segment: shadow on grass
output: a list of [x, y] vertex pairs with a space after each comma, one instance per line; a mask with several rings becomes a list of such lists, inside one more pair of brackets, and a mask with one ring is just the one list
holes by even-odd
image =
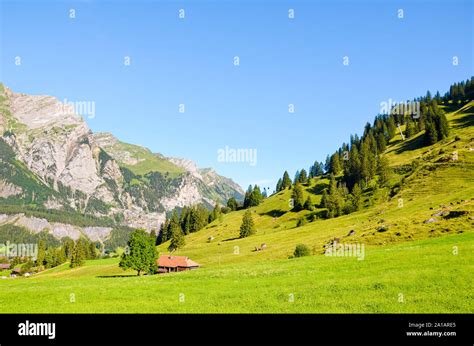
[[466, 128], [472, 126], [474, 126], [474, 113], [472, 113], [470, 112], [474, 112], [474, 107], [470, 107], [466, 112], [472, 114], [466, 115], [461, 118], [451, 120], [454, 125], [453, 127], [458, 128]]
[[128, 274], [126, 275], [108, 275], [96, 276], [96, 278], [123, 278], [132, 277], [136, 277], [139, 275], [133, 274]]
[[405, 140], [395, 152], [397, 154], [399, 154], [405, 151], [410, 151], [418, 149], [422, 147], [424, 147], [424, 135], [422, 134], [417, 137], [413, 139], [411, 139]]
[[264, 215], [272, 217], [280, 217], [286, 213], [287, 212], [279, 209], [274, 209], [267, 212], [261, 213], [258, 214], [262, 216]]
[[322, 194], [323, 190], [328, 187], [328, 184], [324, 183], [318, 183], [313, 187], [307, 190], [311, 193], [318, 195], [318, 194]]
[[236, 240], [241, 239], [238, 237], [233, 237], [235, 238], [229, 238], [221, 241], [223, 241], [224, 242]]

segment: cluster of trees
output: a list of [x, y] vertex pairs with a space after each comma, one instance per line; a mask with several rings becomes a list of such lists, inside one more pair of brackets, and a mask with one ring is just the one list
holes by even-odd
[[61, 247], [48, 246], [45, 240], [41, 239], [38, 244], [38, 253], [36, 261], [36, 265], [40, 270], [44, 268], [51, 268], [57, 266], [66, 262], [66, 261], [70, 261], [70, 267], [73, 268], [81, 266], [86, 259], [95, 259], [99, 256], [97, 244], [84, 238], [80, 238], [75, 241], [68, 237], [64, 237], [61, 241]]
[[294, 186], [292, 193], [293, 206], [293, 210], [296, 211], [307, 210], [312, 211], [313, 209], [313, 204], [310, 196], [308, 195], [306, 199], [304, 199], [304, 196], [303, 189], [300, 182], [298, 181], [297, 181]]
[[[451, 101], [455, 103], [461, 102], [465, 102], [474, 99], [474, 77], [470, 77], [472, 78], [467, 80], [459, 83], [455, 83], [450, 86], [450, 90], [446, 93], [442, 99], [443, 102], [447, 102]], [[437, 101], [440, 102], [439, 93], [437, 93], [438, 98]]]
[[292, 187], [292, 182], [287, 171], [285, 171], [282, 178], [279, 179], [276, 186], [276, 192], [279, 192]]
[[[32, 272], [39, 272], [43, 270], [55, 267], [69, 261], [71, 269], [82, 265], [86, 259], [96, 259], [99, 255], [99, 251], [96, 243], [90, 241], [84, 238], [81, 238], [75, 241], [68, 237], [61, 238], [61, 242], [57, 240], [53, 241], [47, 236], [41, 232], [38, 241], [38, 249], [36, 258], [32, 257], [26, 258], [18, 257], [13, 257], [9, 262], [12, 267], [21, 266], [21, 273]], [[15, 240], [15, 242], [21, 243], [21, 237]]]
[[96, 259], [99, 255], [98, 253], [97, 244], [88, 240], [84, 238], [80, 238], [75, 242], [69, 239], [64, 245], [66, 257], [70, 260], [70, 267], [73, 268], [78, 267], [83, 265], [85, 260], [92, 259]]
[[262, 194], [260, 187], [257, 185], [253, 185], [255, 186], [250, 185], [247, 190], [245, 194], [243, 206], [244, 210], [245, 209], [252, 207], [257, 206], [261, 203], [266, 196], [266, 188]]
[[329, 188], [324, 190], [322, 195], [321, 206], [322, 207], [327, 209], [326, 217], [330, 218], [353, 212], [359, 210], [362, 205], [362, 190], [359, 183], [355, 184], [350, 194], [349, 191], [344, 181], [337, 183], [335, 176], [331, 173]]
[[174, 251], [182, 247], [185, 243], [184, 236], [191, 233], [197, 232], [213, 221], [221, 218], [222, 214], [239, 209], [239, 205], [236, 199], [231, 197], [227, 203], [227, 206], [221, 206], [217, 201], [213, 210], [209, 211], [204, 205], [200, 204], [193, 206], [183, 208], [179, 214], [176, 209], [172, 212], [171, 217], [167, 217], [164, 223], [161, 225], [159, 234], [156, 238], [156, 246], [170, 240], [169, 250]]
[[315, 162], [309, 169], [309, 177], [310, 179], [315, 177], [320, 176], [324, 174], [324, 169], [325, 167], [323, 163], [315, 161]]
[[422, 119], [424, 122], [425, 130], [424, 141], [426, 145], [431, 145], [436, 143], [436, 142], [445, 138], [449, 135], [449, 126], [444, 111], [438, 107], [436, 100], [432, 100], [427, 110], [426, 114], [424, 114], [424, 119], [420, 118], [420, 123]]

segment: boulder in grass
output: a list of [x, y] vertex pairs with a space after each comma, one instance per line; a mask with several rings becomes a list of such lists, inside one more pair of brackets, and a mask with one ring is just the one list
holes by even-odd
[[429, 224], [428, 223], [438, 222], [436, 221], [439, 221], [435, 218], [431, 218], [427, 220], [423, 223]]

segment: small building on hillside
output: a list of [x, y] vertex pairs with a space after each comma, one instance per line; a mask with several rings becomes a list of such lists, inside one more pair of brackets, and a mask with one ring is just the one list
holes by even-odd
[[200, 266], [199, 264], [189, 259], [188, 257], [184, 256], [161, 255], [157, 261], [158, 267], [158, 272], [161, 273], [177, 272], [182, 271], [191, 270], [199, 268]]
[[1, 263], [0, 266], [0, 270], [6, 270], [10, 269], [10, 267], [11, 265], [7, 263]]

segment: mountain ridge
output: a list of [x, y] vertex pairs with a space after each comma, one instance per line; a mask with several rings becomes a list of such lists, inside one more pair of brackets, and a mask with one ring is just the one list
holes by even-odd
[[51, 96], [38, 96], [14, 92], [0, 84], [0, 158], [4, 164], [0, 172], [0, 211], [10, 205], [28, 209], [53, 210], [81, 214], [86, 217], [107, 218], [119, 225], [150, 230], [158, 230], [167, 213], [176, 208], [202, 203], [209, 207], [217, 201], [224, 204], [229, 197], [243, 198], [243, 189], [231, 180], [215, 173], [203, 175], [176, 165], [172, 160], [141, 146], [122, 142], [110, 133], [93, 133], [83, 118], [70, 107]]

